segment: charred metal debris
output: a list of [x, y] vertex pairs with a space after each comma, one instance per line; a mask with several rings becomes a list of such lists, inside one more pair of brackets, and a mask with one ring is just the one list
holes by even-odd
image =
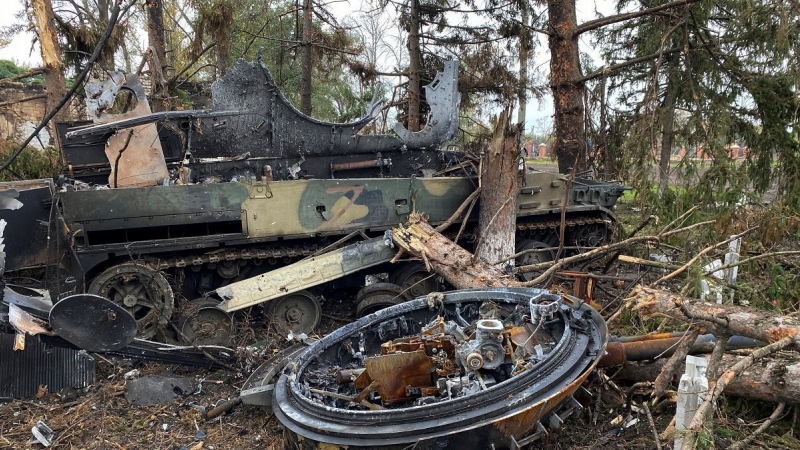
[[[286, 430], [292, 448], [315, 448], [322, 443], [339, 448], [404, 448], [412, 443], [417, 448], [453, 448], [469, 441], [474, 448], [517, 448], [547, 436], [548, 431], [559, 428], [568, 415], [582, 407], [573, 397], [605, 351], [607, 336], [605, 323], [595, 310], [576, 299], [535, 289], [497, 288], [437, 293], [376, 312], [323, 337], [296, 356], [275, 385], [270, 407]], [[262, 398], [244, 390], [243, 402], [256, 404]]]

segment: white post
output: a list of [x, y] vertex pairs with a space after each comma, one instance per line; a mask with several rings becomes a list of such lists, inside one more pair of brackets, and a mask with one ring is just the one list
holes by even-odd
[[[741, 237], [729, 243], [729, 250], [724, 259], [724, 265], [739, 263], [740, 255]], [[735, 292], [735, 290], [730, 287], [735, 286], [738, 270], [738, 266], [730, 267], [726, 270], [725, 279], [730, 291], [729, 300], [732, 304]]]
[[[700, 357], [686, 356], [685, 372], [679, 381], [675, 427], [676, 430], [686, 430], [697, 410], [700, 402], [700, 394], [705, 393], [708, 389], [708, 381], [705, 375], [708, 364], [707, 359]], [[674, 450], [681, 450], [683, 439], [679, 432], [674, 444]]]

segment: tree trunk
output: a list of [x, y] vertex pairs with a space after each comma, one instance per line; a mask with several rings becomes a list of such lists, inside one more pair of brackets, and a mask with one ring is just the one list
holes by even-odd
[[[777, 403], [784, 402], [794, 404], [800, 403], [800, 360], [796, 358], [776, 357], [760, 361], [746, 370], [742, 375], [733, 379], [725, 388], [724, 393], [735, 396], [765, 402], [772, 402]], [[615, 378], [632, 382], [653, 381], [661, 372], [668, 358], [663, 358], [650, 363], [641, 362], [637, 363], [629, 362], [616, 372]], [[715, 379], [745, 357], [725, 354], [716, 375], [710, 377]], [[677, 379], [685, 371], [683, 364], [678, 369]], [[673, 379], [674, 384], [678, 383]]]
[[800, 349], [800, 319], [792, 316], [779, 316], [771, 312], [738, 306], [701, 302], [690, 299], [665, 291], [640, 286], [632, 291], [632, 298], [635, 302], [635, 309], [644, 316], [663, 315], [712, 330], [716, 336], [739, 335], [771, 343], [786, 337], [794, 338], [794, 344], [789, 348]]
[[519, 73], [518, 100], [519, 104], [518, 117], [517, 122], [522, 124], [522, 131], [526, 129], [525, 123], [526, 119], [527, 100], [528, 88], [528, 66], [531, 44], [531, 38], [530, 34], [526, 28], [529, 20], [529, 13], [527, 7], [522, 8], [521, 20], [522, 26], [520, 27], [519, 44], [519, 62], [520, 66]]
[[555, 137], [553, 145], [558, 161], [559, 173], [569, 173], [571, 168], [576, 165], [578, 171], [585, 170], [586, 160], [584, 121], [584, 106], [583, 102], [584, 84], [575, 81], [581, 79], [575, 4], [575, 0], [548, 0], [549, 23], [550, 27], [549, 46], [551, 54], [550, 69], [550, 84], [553, 96]]
[[[66, 94], [66, 86], [59, 46], [54, 26], [54, 18], [51, 0], [31, 0], [38, 32], [43, 64], [46, 93], [46, 101], [48, 110], [54, 108]], [[53, 119], [53, 124], [58, 121], [68, 120], [68, 108], [63, 108]], [[57, 133], [51, 132], [51, 136], [56, 136], [57, 144]], [[54, 124], [50, 129], [55, 130]]]
[[411, 0], [410, 19], [410, 23], [407, 47], [409, 52], [408, 99], [408, 107], [407, 130], [415, 132], [420, 130], [421, 79], [420, 74], [421, 70], [422, 60], [420, 45], [420, 7], [419, 0]]
[[505, 272], [484, 262], [439, 233], [419, 215], [412, 214], [407, 223], [393, 228], [392, 236], [395, 243], [400, 248], [408, 253], [420, 258], [425, 262], [429, 270], [437, 273], [456, 289], [463, 289], [483, 287], [504, 287], [521, 286], [518, 282]]
[[301, 99], [300, 106], [300, 111], [307, 115], [311, 115], [312, 111], [312, 105], [311, 101], [312, 93], [312, 55], [313, 49], [312, 45], [313, 9], [313, 5], [312, 0], [304, 0], [303, 5], [302, 49], [303, 47], [301, 70], [301, 78], [300, 95]]
[[678, 84], [680, 81], [676, 76], [675, 70], [670, 62], [676, 55], [667, 55], [667, 70], [669, 70], [665, 94], [662, 119], [662, 134], [659, 164], [659, 179], [658, 190], [659, 196], [662, 196], [669, 186], [670, 168], [671, 152], [674, 140], [674, 128], [675, 108], [677, 97]]
[[[481, 195], [479, 221], [479, 243], [475, 254], [484, 261], [497, 261], [515, 253], [516, 213], [516, 199], [519, 192], [519, 140], [520, 135], [519, 126], [509, 125], [512, 109], [508, 108], [502, 112], [497, 121], [492, 140], [485, 154], [481, 169], [481, 185], [487, 187], [483, 189]], [[506, 264], [514, 264], [513, 260]]]
[[145, 0], [145, 6], [149, 46], [152, 50], [151, 55], [151, 66], [152, 96], [151, 107], [154, 112], [166, 111], [170, 109], [170, 96], [166, 78], [168, 66], [167, 62], [164, 32], [163, 17], [163, 7], [162, 0]]

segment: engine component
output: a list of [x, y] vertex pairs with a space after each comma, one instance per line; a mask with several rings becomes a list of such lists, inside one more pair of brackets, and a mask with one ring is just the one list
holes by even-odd
[[475, 339], [462, 345], [457, 349], [462, 365], [469, 370], [490, 369], [495, 369], [505, 362], [506, 356], [502, 343], [505, 329], [501, 321], [494, 319], [482, 319], [477, 322], [476, 326], [477, 330]]

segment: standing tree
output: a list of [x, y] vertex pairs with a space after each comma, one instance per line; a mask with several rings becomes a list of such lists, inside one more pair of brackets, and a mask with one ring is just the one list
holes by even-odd
[[[51, 0], [32, 0], [31, 4], [34, 13], [44, 69], [43, 71], [48, 109], [54, 108], [65, 95], [67, 91], [61, 58], [61, 52], [55, 29], [55, 20]], [[66, 120], [68, 112], [63, 109], [54, 117], [55, 121]]]
[[145, 0], [144, 7], [146, 14], [149, 49], [149, 61], [152, 86], [151, 102], [153, 111], [165, 111], [170, 109], [170, 93], [167, 79], [168, 71], [168, 65], [165, 41], [163, 18], [163, 4], [162, 0]]
[[578, 25], [574, 0], [548, 0], [548, 27], [547, 34], [551, 53], [550, 68], [550, 86], [552, 91], [555, 114], [554, 120], [555, 136], [553, 147], [558, 159], [558, 165], [560, 173], [566, 173], [574, 166], [580, 171], [585, 169], [587, 160], [586, 155], [587, 137], [585, 131], [585, 118], [584, 99], [586, 78], [582, 75], [578, 42], [579, 35], [610, 25], [644, 16], [649, 16], [658, 12], [693, 3], [700, 0], [677, 0], [632, 12], [619, 14], [594, 20]]

